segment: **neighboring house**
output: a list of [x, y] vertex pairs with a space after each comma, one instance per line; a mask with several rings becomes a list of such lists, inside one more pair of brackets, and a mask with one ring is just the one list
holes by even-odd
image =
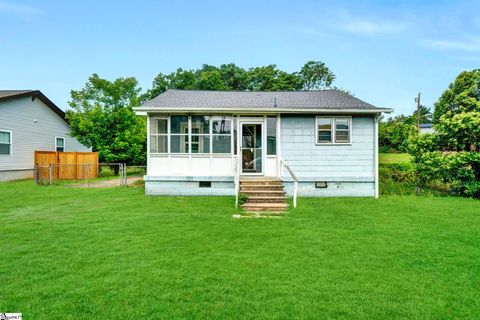
[[419, 127], [419, 132], [422, 133], [435, 133], [434, 128], [432, 123], [428, 123], [424, 124], [420, 124]]
[[34, 164], [34, 150], [51, 151], [92, 151], [86, 147], [68, 134], [70, 130], [63, 111], [38, 90], [0, 90], [0, 181], [32, 177]]
[[293, 193], [293, 178], [288, 170], [287, 165], [299, 181], [298, 188], [300, 196], [378, 196], [378, 120], [381, 113], [393, 110], [375, 107], [352, 96], [336, 90], [285, 92], [242, 92], [169, 90], [135, 109], [138, 115], [146, 116], [148, 136], [147, 173], [144, 178], [146, 194], [153, 195], [235, 195], [237, 176], [245, 180], [275, 178], [282, 181], [288, 195]]

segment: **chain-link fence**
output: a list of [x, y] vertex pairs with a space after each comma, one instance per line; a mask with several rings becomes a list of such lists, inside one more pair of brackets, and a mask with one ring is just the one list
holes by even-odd
[[100, 163], [98, 164], [51, 164], [48, 166], [43, 166], [35, 165], [34, 175], [36, 184], [58, 184], [62, 183], [67, 184], [75, 184], [79, 186], [93, 187], [110, 186], [127, 186], [127, 166], [123, 163]]

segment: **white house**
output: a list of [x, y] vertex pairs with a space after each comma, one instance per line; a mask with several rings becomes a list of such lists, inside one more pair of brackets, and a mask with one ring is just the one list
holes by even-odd
[[[238, 191], [238, 180], [245, 181], [253, 179], [279, 181], [288, 194], [294, 195], [296, 185], [299, 196], [378, 196], [378, 118], [381, 113], [393, 111], [385, 108], [378, 108], [338, 90], [283, 92], [238, 92], [169, 90], [136, 109], [137, 114], [147, 117], [148, 144], [147, 173], [144, 178], [147, 195], [235, 195]], [[258, 192], [259, 199], [268, 195]]]
[[0, 181], [33, 177], [34, 155], [34, 150], [53, 151], [92, 151], [86, 147], [68, 134], [70, 130], [63, 111], [38, 90], [0, 90]]

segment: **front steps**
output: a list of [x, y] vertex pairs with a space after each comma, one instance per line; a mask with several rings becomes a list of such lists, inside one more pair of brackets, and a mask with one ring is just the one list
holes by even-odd
[[240, 178], [240, 194], [247, 194], [247, 200], [242, 206], [243, 209], [248, 212], [254, 212], [258, 214], [266, 214], [277, 213], [275, 214], [283, 213], [288, 208], [288, 204], [286, 200], [286, 195], [282, 181], [277, 178], [260, 178]]

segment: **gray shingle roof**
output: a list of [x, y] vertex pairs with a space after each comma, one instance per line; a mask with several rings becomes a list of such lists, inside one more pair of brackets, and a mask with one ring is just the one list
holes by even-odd
[[29, 92], [33, 92], [33, 90], [0, 90], [0, 98], [2, 98], [12, 96], [16, 96], [20, 94], [24, 94]]
[[226, 110], [224, 109], [253, 110], [261, 109], [264, 110], [287, 109], [296, 110], [294, 109], [350, 110], [381, 111], [386, 109], [379, 108], [338, 90], [330, 89], [329, 90], [309, 91], [269, 92], [225, 91], [205, 91], [183, 90], [169, 90], [142, 105], [139, 109], [166, 109], [170, 110], [181, 109], [188, 109], [192, 110], [199, 109]]
[[39, 90], [0, 90], [0, 101], [4, 101], [9, 100], [26, 97], [32, 97], [34, 99], [38, 98], [40, 100], [48, 107], [59, 116], [68, 123], [65, 117], [65, 112], [58, 107]]

